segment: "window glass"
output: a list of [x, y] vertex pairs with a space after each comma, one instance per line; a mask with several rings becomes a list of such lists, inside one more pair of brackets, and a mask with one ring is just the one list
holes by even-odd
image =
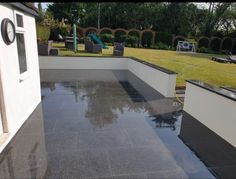
[[16, 33], [17, 48], [18, 52], [18, 56], [19, 64], [20, 74], [25, 72], [26, 70], [27, 72], [26, 54], [25, 49], [25, 45], [24, 34], [18, 33]]
[[23, 16], [22, 15], [16, 14], [17, 26], [19, 27], [23, 27]]

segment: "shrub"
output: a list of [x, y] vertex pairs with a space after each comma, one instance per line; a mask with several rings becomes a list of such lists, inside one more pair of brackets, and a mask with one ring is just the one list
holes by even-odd
[[144, 32], [142, 38], [142, 45], [145, 47], [150, 47], [152, 42], [152, 33], [150, 32]]
[[212, 49], [204, 47], [201, 47], [197, 49], [197, 52], [202, 53], [207, 53], [216, 54], [220, 54], [220, 52], [212, 50]]
[[172, 42], [172, 35], [168, 33], [164, 32], [156, 32], [155, 41], [157, 43], [161, 42], [162, 43], [167, 44], [165, 45], [171, 46]]
[[64, 39], [68, 34], [67, 27], [54, 27], [56, 28], [52, 28], [51, 31], [50, 39], [52, 40], [56, 40], [55, 41], [59, 40], [59, 35], [61, 35]]
[[42, 42], [47, 42], [50, 36], [50, 29], [49, 27], [37, 24], [36, 27], [37, 35], [37, 39]]
[[132, 47], [137, 48], [139, 47], [138, 43], [135, 43], [131, 45]]
[[233, 46], [233, 40], [230, 38], [224, 38], [222, 42], [222, 49], [220, 50], [225, 51], [231, 51]]
[[154, 49], [168, 50], [169, 50], [169, 49], [168, 45], [165, 44], [161, 42], [159, 42], [154, 45], [149, 46]]
[[131, 44], [132, 47], [137, 47], [138, 45], [139, 40], [138, 37], [134, 36], [132, 36], [128, 35], [127, 37], [126, 35], [125, 43], [127, 44]]
[[229, 55], [231, 51], [227, 50], [221, 50], [221, 53], [227, 55]]
[[203, 47], [208, 48], [209, 44], [209, 38], [205, 37], [200, 37], [199, 41], [198, 42], [198, 48], [199, 48]]
[[79, 43], [84, 43], [84, 37], [80, 37], [82, 38], [79, 38]]
[[117, 42], [121, 43], [125, 42], [126, 39], [126, 35], [120, 35], [122, 36], [116, 37], [114, 38], [114, 42]]
[[[85, 34], [86, 34], [87, 37], [88, 35], [94, 33], [92, 34], [97, 34], [96, 30], [92, 29], [88, 29]], [[73, 30], [73, 28], [71, 29]], [[74, 31], [72, 31], [72, 32], [73, 32]]]
[[211, 41], [210, 42], [210, 49], [214, 51], [218, 51], [217, 52], [220, 50], [221, 40], [221, 39], [217, 37], [212, 37]]
[[114, 41], [114, 36], [111, 34], [100, 34], [100, 37], [103, 42], [109, 43], [113, 43]]
[[101, 31], [100, 34], [112, 34], [112, 31], [105, 29]]
[[236, 54], [236, 39], [234, 39], [234, 41], [232, 49], [232, 54]]
[[114, 41], [116, 42], [120, 42], [121, 43], [125, 42], [126, 36], [125, 32], [120, 30], [115, 33]]
[[105, 45], [109, 46], [113, 46], [113, 43], [105, 43]]
[[127, 34], [130, 36], [136, 36], [139, 40], [139, 33], [136, 31], [131, 31]]
[[197, 50], [197, 52], [202, 53], [207, 53], [208, 49], [207, 47], [201, 46], [203, 47], [198, 47]]

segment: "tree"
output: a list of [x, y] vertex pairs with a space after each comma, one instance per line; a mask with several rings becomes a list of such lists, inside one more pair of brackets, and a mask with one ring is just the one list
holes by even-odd
[[42, 23], [43, 19], [44, 14], [42, 8], [41, 2], [39, 2], [38, 5], [38, 16], [36, 17], [36, 21], [40, 23], [41, 21]]
[[[236, 24], [236, 14], [235, 8], [232, 8], [231, 3], [209, 3], [209, 8], [205, 9], [201, 8], [194, 3], [152, 3], [148, 2], [142, 3], [123, 3], [113, 2], [111, 3], [100, 3], [100, 27], [118, 28], [123, 28], [128, 29], [135, 28], [141, 30], [148, 28], [160, 32], [164, 32], [170, 34], [189, 36], [199, 36], [204, 35], [211, 36], [215, 32], [223, 31], [225, 35], [234, 31]], [[52, 13], [55, 19], [61, 20], [66, 18], [70, 24], [76, 23], [82, 27], [88, 27], [90, 26], [97, 27], [98, 23], [98, 3], [53, 3], [48, 6], [48, 11]]]
[[38, 4], [38, 11], [41, 12], [42, 12], [42, 6], [40, 1]]
[[216, 28], [219, 32], [219, 30], [222, 31], [222, 32], [224, 36], [228, 36], [236, 30], [236, 6], [235, 6], [236, 4], [231, 4], [231, 5], [225, 12], [222, 16]]
[[55, 21], [52, 13], [48, 11], [44, 12], [46, 11], [43, 11], [42, 6], [40, 1], [38, 4], [38, 6], [39, 16], [36, 17], [36, 21], [38, 25], [39, 24], [43, 26], [46, 26], [50, 28], [54, 27], [56, 23], [56, 21]]
[[60, 21], [63, 19], [67, 19], [68, 23], [72, 25], [73, 23], [78, 24], [83, 16], [84, 14], [83, 5], [82, 3], [78, 3], [72, 2], [74, 3], [54, 3], [49, 5], [47, 10], [53, 14], [55, 19], [58, 19]]
[[205, 36], [211, 36], [214, 30], [221, 18], [224, 14], [231, 4], [232, 3], [215, 3], [211, 2], [209, 5], [208, 11], [203, 32]]

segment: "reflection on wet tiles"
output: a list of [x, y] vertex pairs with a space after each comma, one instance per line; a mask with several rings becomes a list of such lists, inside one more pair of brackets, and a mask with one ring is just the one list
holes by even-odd
[[120, 130], [105, 130], [107, 131], [88, 132], [79, 132], [78, 135], [78, 143], [77, 148], [83, 150], [94, 149], [92, 148], [101, 149], [106, 149], [124, 147], [130, 147], [132, 146], [131, 141], [128, 137], [124, 131]]
[[181, 115], [181, 112], [179, 111], [175, 111], [171, 113], [160, 114], [156, 115], [149, 116], [154, 119], [151, 120], [156, 123], [156, 127], [159, 128], [171, 128], [172, 130], [176, 130], [176, 126], [175, 126], [178, 119]]
[[154, 147], [146, 147], [124, 148], [114, 149], [108, 150], [109, 156], [109, 158], [111, 162], [111, 169], [113, 174], [116, 175], [123, 174], [123, 175], [127, 174], [144, 173], [159, 171], [171, 170], [174, 168], [179, 168], [169, 155], [164, 146], [158, 146], [158, 145]]
[[42, 178], [47, 168], [47, 156], [45, 144], [45, 140], [43, 127], [42, 108], [41, 103], [34, 112], [29, 118], [26, 122], [21, 129], [0, 155], [0, 178]]
[[129, 84], [129, 82], [127, 82], [121, 81], [120, 83], [123, 88], [127, 93], [130, 99], [134, 102], [146, 102], [146, 100], [134, 87]]
[[41, 70], [41, 82], [42, 102], [28, 119], [16, 136], [0, 156], [0, 178], [82, 178], [153, 178], [151, 177], [163, 178], [167, 177], [182, 178], [195, 177], [200, 178], [213, 177], [206, 167], [182, 141], [178, 138], [181, 128], [181, 105], [172, 105], [175, 103], [174, 99], [164, 97], [131, 73], [123, 70], [112, 71], [108, 70]]
[[178, 169], [180, 170], [175, 170], [163, 171], [159, 171], [152, 173], [148, 173], [147, 176], [148, 179], [159, 179], [157, 178], [161, 179], [170, 178], [168, 179], [175, 178], [188, 178], [188, 176], [182, 171], [184, 170]]

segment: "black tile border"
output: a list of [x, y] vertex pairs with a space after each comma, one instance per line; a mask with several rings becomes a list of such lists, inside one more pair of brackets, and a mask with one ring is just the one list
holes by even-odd
[[[184, 110], [183, 110], [181, 126], [181, 130], [182, 129], [184, 121], [191, 121], [191, 123], [190, 124], [186, 124], [189, 128], [192, 127], [192, 128], [196, 127], [196, 122], [198, 125], [197, 127], [201, 126], [202, 129], [203, 127], [206, 131], [207, 129], [211, 135], [208, 135], [207, 138], [211, 137], [209, 136], [213, 136], [218, 139], [217, 142], [218, 143], [224, 148], [226, 147], [230, 150], [229, 148], [234, 148], [234, 146], [228, 142], [212, 130], [195, 118], [189, 113]], [[183, 137], [183, 133], [180, 132], [180, 134], [178, 136], [183, 142], [191, 151], [195, 153], [195, 154], [204, 164], [212, 175], [213, 175], [217, 178], [220, 178], [220, 176], [216, 169], [218, 169], [212, 165], [208, 165], [207, 160], [206, 162], [205, 155], [207, 154], [200, 154], [198, 150], [197, 151], [193, 145], [192, 147], [192, 143], [196, 142], [193, 140], [191, 143], [191, 139], [186, 139]], [[224, 169], [226, 166], [222, 166], [218, 168], [220, 168]], [[195, 124], [191, 124], [194, 120]], [[209, 148], [207, 152], [209, 155], [209, 150], [210, 152]], [[188, 137], [191, 137], [191, 133], [190, 136]], [[203, 145], [205, 144], [203, 143], [202, 143]], [[233, 166], [235, 165], [230, 165]], [[219, 142], [220, 140], [220, 144]], [[211, 150], [213, 150], [212, 148]], [[215, 161], [215, 158], [214, 159]]]
[[230, 87], [223, 86], [219, 87], [225, 89], [234, 93], [236, 93], [236, 89], [231, 88], [231, 87]]
[[[235, 101], [236, 101], [236, 93], [231, 92], [225, 89], [224, 89], [217, 87], [211, 85], [198, 80], [185, 80], [188, 82], [192, 84], [207, 90], [222, 96], [232, 100]], [[235, 97], [234, 97], [230, 95], [235, 95]]]
[[143, 60], [139, 59], [135, 57], [127, 57], [125, 58], [129, 58], [136, 61], [146, 65], [153, 68], [161, 71], [171, 75], [172, 74], [177, 74], [177, 73], [171, 70], [167, 69], [163, 67], [161, 67], [157, 65], [147, 62]]
[[170, 75], [174, 75], [179, 74], [171, 70], [159, 66], [145, 61], [137, 58], [136, 57], [128, 56], [75, 56], [71, 55], [65, 56], [46, 56], [40, 55], [39, 58], [40, 56], [45, 57], [70, 57], [79, 58], [83, 57], [94, 58], [128, 58], [141, 63], [148, 66], [163, 72], [168, 74]]

